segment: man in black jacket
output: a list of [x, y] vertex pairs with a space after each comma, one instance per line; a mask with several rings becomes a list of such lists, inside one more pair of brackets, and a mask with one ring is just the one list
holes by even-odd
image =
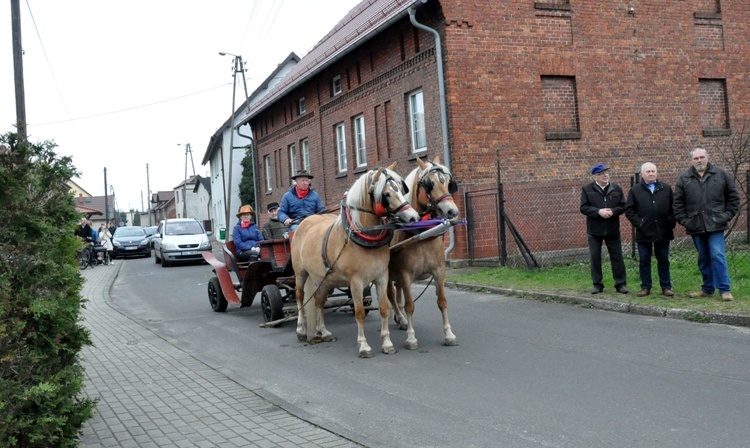
[[648, 162], [641, 165], [641, 181], [630, 189], [627, 200], [625, 214], [635, 229], [635, 240], [637, 244], [639, 255], [639, 271], [641, 282], [641, 290], [635, 295], [642, 297], [650, 295], [652, 286], [651, 259], [652, 254], [656, 257], [659, 280], [663, 296], [674, 297], [671, 281], [669, 257], [670, 241], [674, 239], [675, 220], [673, 206], [673, 192], [669, 185], [657, 179], [657, 167], [652, 163]]
[[593, 182], [582, 186], [580, 205], [580, 212], [587, 217], [587, 236], [590, 254], [591, 274], [593, 285], [592, 294], [598, 294], [604, 290], [601, 252], [602, 243], [606, 244], [610, 259], [616, 291], [624, 294], [628, 292], [626, 285], [626, 271], [622, 255], [619, 216], [625, 211], [625, 201], [623, 191], [619, 185], [609, 182], [609, 168], [602, 164], [597, 164], [592, 169]]
[[734, 181], [726, 171], [710, 163], [705, 149], [697, 148], [691, 152], [691, 167], [680, 176], [675, 187], [674, 206], [675, 218], [685, 229], [687, 234], [692, 236], [693, 242], [698, 252], [698, 264], [703, 280], [701, 290], [690, 294], [692, 298], [712, 296], [717, 288], [723, 301], [734, 300], [730, 290], [730, 282], [725, 254], [724, 233], [729, 223], [739, 211], [740, 197]]

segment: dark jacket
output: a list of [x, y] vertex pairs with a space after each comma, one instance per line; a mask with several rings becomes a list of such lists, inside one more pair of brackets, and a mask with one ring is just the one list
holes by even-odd
[[277, 219], [270, 218], [267, 222], [263, 225], [262, 230], [263, 237], [268, 240], [275, 239], [279, 239], [284, 238], [284, 234], [289, 231], [288, 227], [281, 222]]
[[726, 171], [708, 162], [704, 177], [700, 177], [694, 167], [690, 168], [679, 177], [675, 187], [674, 200], [674, 210], [676, 221], [684, 227], [689, 235], [726, 230], [730, 221], [739, 212], [740, 197], [734, 181]]
[[[619, 237], [620, 233], [620, 223], [619, 216], [625, 211], [625, 201], [624, 194], [620, 186], [614, 183], [609, 183], [606, 194], [602, 190], [594, 181], [582, 187], [580, 203], [580, 212], [587, 217], [587, 233], [591, 235], [603, 237]], [[601, 208], [609, 208], [613, 211], [613, 216], [607, 219], [600, 217], [598, 213]]]
[[669, 185], [657, 180], [653, 194], [644, 182], [639, 183], [630, 189], [626, 203], [625, 213], [628, 219], [636, 230], [635, 237], [635, 242], [652, 242], [673, 240], [676, 223], [673, 206], [673, 192]]

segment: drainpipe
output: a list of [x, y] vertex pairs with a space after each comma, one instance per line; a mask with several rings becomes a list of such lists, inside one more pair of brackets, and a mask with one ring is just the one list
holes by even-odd
[[[435, 40], [436, 56], [441, 118], [441, 123], [443, 143], [443, 161], [446, 167], [450, 170], [450, 151], [448, 137], [447, 112], [445, 89], [445, 84], [443, 72], [443, 59], [441, 41], [439, 33], [435, 30], [417, 22], [415, 17], [416, 9], [413, 5], [408, 8], [410, 20], [413, 26], [417, 28], [433, 35]], [[455, 228], [451, 227], [449, 233], [449, 245], [445, 250], [446, 257], [455, 247]], [[421, 0], [423, 4], [429, 0]]]

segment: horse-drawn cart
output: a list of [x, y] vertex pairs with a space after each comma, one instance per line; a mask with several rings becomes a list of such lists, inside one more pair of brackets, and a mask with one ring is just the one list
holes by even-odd
[[[217, 259], [212, 252], [203, 252], [203, 258], [211, 265], [215, 276], [210, 279], [207, 287], [209, 303], [215, 312], [225, 312], [229, 306], [242, 308], [251, 306], [257, 294], [261, 294], [260, 301], [264, 322], [263, 327], [272, 327], [297, 318], [297, 308], [295, 297], [295, 278], [290, 256], [290, 240], [293, 233], [290, 233], [290, 239], [278, 239], [261, 241], [259, 259], [247, 262], [239, 262], [233, 240], [223, 245], [223, 253], [224, 261]], [[344, 307], [351, 307], [351, 295], [348, 290], [340, 290], [330, 295], [325, 308]], [[369, 309], [372, 301], [368, 287], [365, 291], [366, 305]]]

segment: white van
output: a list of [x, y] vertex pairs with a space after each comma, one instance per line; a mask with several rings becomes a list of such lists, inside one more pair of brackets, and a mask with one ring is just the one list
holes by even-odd
[[156, 264], [161, 263], [164, 268], [178, 261], [203, 261], [202, 252], [211, 251], [212, 249], [210, 241], [202, 225], [196, 220], [192, 218], [163, 219], [159, 224], [158, 228], [152, 239]]

